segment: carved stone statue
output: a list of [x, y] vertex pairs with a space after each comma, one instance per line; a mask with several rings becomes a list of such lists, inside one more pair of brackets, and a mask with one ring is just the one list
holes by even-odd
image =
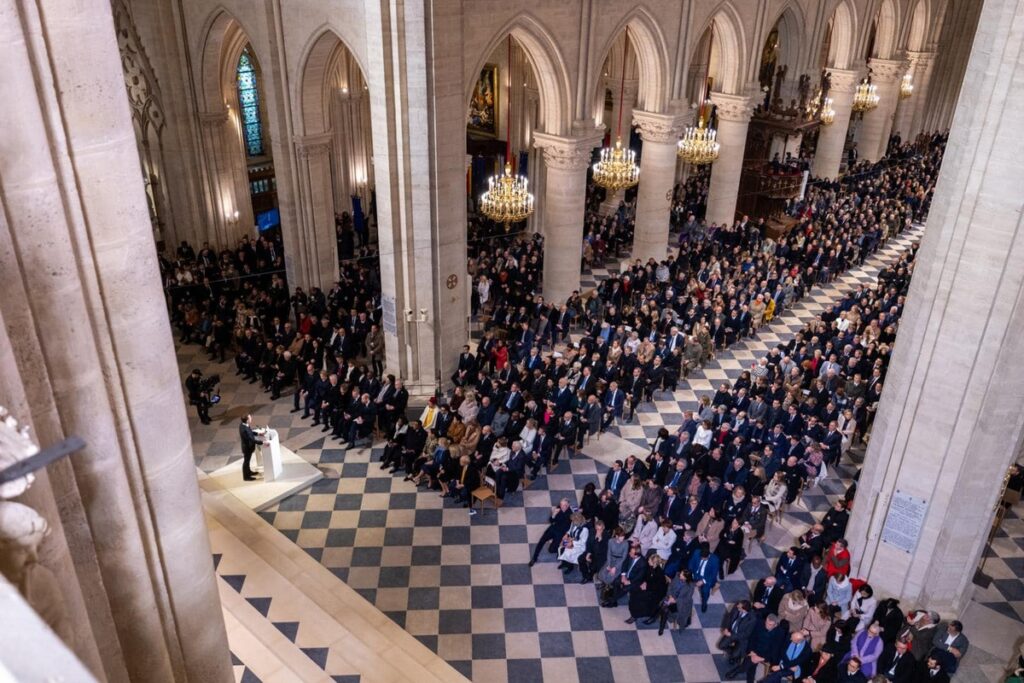
[[[49, 526], [45, 519], [29, 506], [10, 500], [28, 490], [35, 478], [30, 474], [0, 486], [0, 572], [13, 584], [42, 619], [67, 643], [70, 633], [61, 589], [52, 572], [38, 561], [39, 546], [49, 531]], [[5, 469], [37, 453], [40, 449], [29, 439], [27, 427], [19, 429], [16, 421], [0, 406], [0, 471]]]
[[801, 110], [806, 109], [810, 101], [810, 76], [806, 74], [802, 74], [799, 78], [798, 85], [798, 105]]
[[777, 101], [782, 102], [781, 93], [782, 85], [786, 77], [788, 66], [786, 65], [780, 65], [777, 70], [774, 81], [774, 87], [772, 99], [773, 104]]

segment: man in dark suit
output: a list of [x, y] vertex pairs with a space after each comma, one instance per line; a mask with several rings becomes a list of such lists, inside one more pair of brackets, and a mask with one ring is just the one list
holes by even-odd
[[[801, 630], [796, 630], [791, 633], [789, 644], [784, 647], [777, 659], [768, 660], [771, 664], [770, 669], [771, 673], [766, 677], [761, 679], [761, 683], [780, 683], [791, 680], [799, 680], [803, 672], [807, 669], [811, 659], [812, 652], [810, 643], [806, 642], [804, 634]], [[748, 680], [753, 681], [751, 673], [748, 669]]]
[[558, 545], [570, 527], [572, 511], [568, 500], [563, 497], [558, 506], [553, 506], [549, 520], [549, 525], [536, 544], [529, 566], [532, 567], [538, 560], [541, 550], [545, 543], [548, 543], [548, 552], [553, 554], [557, 551]]
[[572, 449], [575, 443], [578, 425], [572, 411], [565, 411], [562, 419], [554, 428], [557, 430], [554, 436], [555, 445], [550, 466], [550, 468], [557, 467], [559, 458], [563, 449], [567, 448]]
[[241, 420], [239, 427], [239, 432], [243, 454], [242, 472], [244, 481], [251, 481], [263, 475], [253, 473], [250, 466], [251, 458], [257, 445], [261, 445], [265, 442], [259, 439], [251, 427], [251, 415], [247, 414]]
[[623, 462], [620, 460], [616, 460], [611, 468], [606, 475], [605, 489], [611, 491], [613, 495], [617, 497], [629, 478], [623, 469]]
[[775, 571], [775, 575], [779, 586], [784, 592], [788, 592], [798, 587], [803, 568], [803, 561], [799, 555], [799, 548], [793, 546], [788, 549], [786, 553], [779, 558]]
[[754, 629], [756, 618], [750, 612], [750, 603], [746, 600], [740, 600], [724, 615], [720, 626], [721, 634], [717, 647], [728, 655], [730, 664], [738, 664], [739, 660], [746, 654], [748, 641]]
[[625, 393], [619, 387], [617, 382], [613, 381], [609, 384], [603, 401], [604, 409], [604, 417], [602, 423], [602, 430], [606, 429], [613, 423], [616, 418], [621, 418], [625, 399]]
[[772, 614], [767, 616], [762, 620], [758, 619], [748, 642], [747, 651], [740, 663], [726, 674], [725, 678], [729, 679], [737, 677], [740, 672], [744, 672], [748, 683], [753, 683], [756, 675], [763, 663], [779, 661], [783, 647], [785, 636], [783, 629], [779, 628], [777, 615]]
[[623, 562], [619, 573], [612, 585], [612, 595], [610, 599], [600, 604], [605, 607], [614, 607], [618, 605], [618, 600], [630, 593], [639, 591], [647, 574], [648, 563], [642, 555], [638, 544], [632, 544], [626, 557]]
[[950, 678], [943, 668], [942, 664], [937, 655], [929, 655], [926, 660], [919, 663], [913, 679], [913, 683], [950, 683]]
[[453, 383], [457, 386], [463, 386], [473, 381], [477, 365], [477, 359], [470, 351], [470, 345], [465, 345], [459, 359], [458, 367], [451, 377]]
[[711, 553], [707, 544], [703, 544], [699, 553], [695, 553], [691, 556], [688, 567], [700, 592], [701, 598], [701, 612], [707, 612], [707, 602], [712, 591], [718, 580], [720, 563], [718, 556]]
[[752, 604], [755, 612], [761, 616], [765, 616], [769, 614], [777, 614], [778, 608], [785, 591], [777, 585], [777, 579], [773, 576], [769, 576], [758, 581], [752, 593]]
[[897, 640], [894, 645], [886, 648], [878, 661], [877, 672], [886, 677], [891, 683], [912, 683], [917, 662], [909, 651], [909, 644], [905, 641]]
[[659, 519], [663, 520], [666, 519], [670, 520], [674, 529], [682, 529], [685, 519], [686, 503], [678, 494], [676, 488], [672, 487], [668, 487], [662, 502], [661, 510], [659, 512]]
[[833, 466], [839, 463], [841, 456], [842, 436], [838, 429], [838, 425], [836, 421], [831, 421], [828, 427], [828, 431], [822, 440], [821, 443], [826, 452], [825, 462], [829, 465]]

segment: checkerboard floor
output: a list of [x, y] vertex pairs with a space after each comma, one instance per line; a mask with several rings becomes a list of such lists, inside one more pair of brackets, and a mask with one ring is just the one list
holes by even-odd
[[[614, 680], [707, 682], [724, 680], [725, 662], [713, 647], [725, 605], [749, 594], [749, 583], [769, 573], [775, 558], [849, 485], [853, 470], [841, 468], [836, 477], [807, 492], [748, 554], [737, 572], [721, 583], [705, 614], [697, 613], [690, 629], [658, 636], [655, 627], [625, 624], [627, 608], [600, 609], [593, 585], [580, 585], [577, 571], [566, 580], [546, 552], [534, 568], [527, 567], [533, 545], [545, 529], [549, 507], [564, 496], [575, 502], [584, 485], [603, 476], [606, 467], [582, 453], [562, 462], [556, 473], [540, 478], [529, 490], [513, 495], [499, 512], [490, 508], [471, 518], [465, 509], [452, 507], [433, 492], [420, 490], [378, 468], [380, 448], [342, 450], [293, 412], [290, 395], [272, 403], [256, 386], [238, 381], [229, 364], [212, 366], [195, 346], [179, 348], [181, 370], [196, 366], [222, 373], [223, 407], [213, 411], [214, 425], [202, 426], [192, 416], [192, 430], [197, 466], [209, 472], [240, 456], [237, 441], [237, 417], [251, 411], [257, 424], [274, 426], [287, 446], [331, 475], [261, 514], [263, 518], [466, 676], [486, 681], [585, 680], [591, 683]], [[920, 225], [891, 241], [864, 265], [811, 292], [757, 337], [735, 345], [683, 383], [677, 392], [660, 394], [639, 409], [635, 423], [617, 428], [622, 437], [645, 447], [660, 427], [680, 424], [682, 410], [695, 408], [698, 395], [732, 379], [775, 344], [788, 339], [827, 305], [858, 284], [873, 284], [879, 269], [921, 237]], [[1006, 524], [987, 566], [997, 577], [986, 598], [1002, 612], [1021, 619], [1024, 596], [1024, 521], [1015, 515]], [[592, 275], [607, 277], [607, 268]]]

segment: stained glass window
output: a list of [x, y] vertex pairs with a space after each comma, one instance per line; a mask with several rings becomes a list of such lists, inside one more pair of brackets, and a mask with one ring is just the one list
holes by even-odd
[[238, 89], [243, 132], [246, 149], [248, 156], [261, 156], [264, 152], [262, 129], [259, 107], [259, 96], [257, 86], [257, 79], [252, 57], [247, 46], [243, 51], [240, 57], [237, 68]]

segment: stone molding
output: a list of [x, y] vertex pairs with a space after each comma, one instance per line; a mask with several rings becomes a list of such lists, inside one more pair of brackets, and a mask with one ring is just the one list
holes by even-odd
[[871, 73], [873, 82], [893, 82], [898, 80], [902, 77], [906, 70], [906, 63], [902, 60], [889, 60], [873, 58], [868, 63]]
[[197, 116], [201, 127], [208, 128], [213, 128], [226, 124], [228, 120], [228, 111], [226, 108], [218, 111], [208, 112], [199, 112]]
[[745, 96], [732, 95], [716, 92], [711, 92], [710, 97], [716, 107], [719, 119], [727, 121], [738, 122], [748, 122], [752, 114], [751, 99]]
[[301, 136], [295, 136], [293, 139], [295, 146], [296, 152], [300, 158], [307, 158], [325, 156], [329, 154], [333, 146], [333, 133], [330, 131], [320, 134]]
[[936, 53], [929, 51], [911, 51], [907, 50], [906, 55], [911, 69], [925, 69], [933, 62], [936, 57]]
[[862, 72], [857, 70], [835, 69], [827, 69], [831, 76], [831, 88], [830, 92], [836, 92], [855, 93], [857, 85], [863, 77]]
[[600, 145], [603, 135], [597, 132], [592, 134], [576, 137], [565, 137], [542, 133], [534, 133], [534, 147], [542, 150], [545, 163], [547, 168], [558, 170], [577, 171], [585, 170], [590, 164], [593, 149]]
[[633, 123], [639, 127], [641, 137], [644, 142], [667, 143], [676, 143], [680, 136], [680, 129], [682, 125], [681, 117], [668, 114], [662, 114], [638, 110], [633, 111]]

